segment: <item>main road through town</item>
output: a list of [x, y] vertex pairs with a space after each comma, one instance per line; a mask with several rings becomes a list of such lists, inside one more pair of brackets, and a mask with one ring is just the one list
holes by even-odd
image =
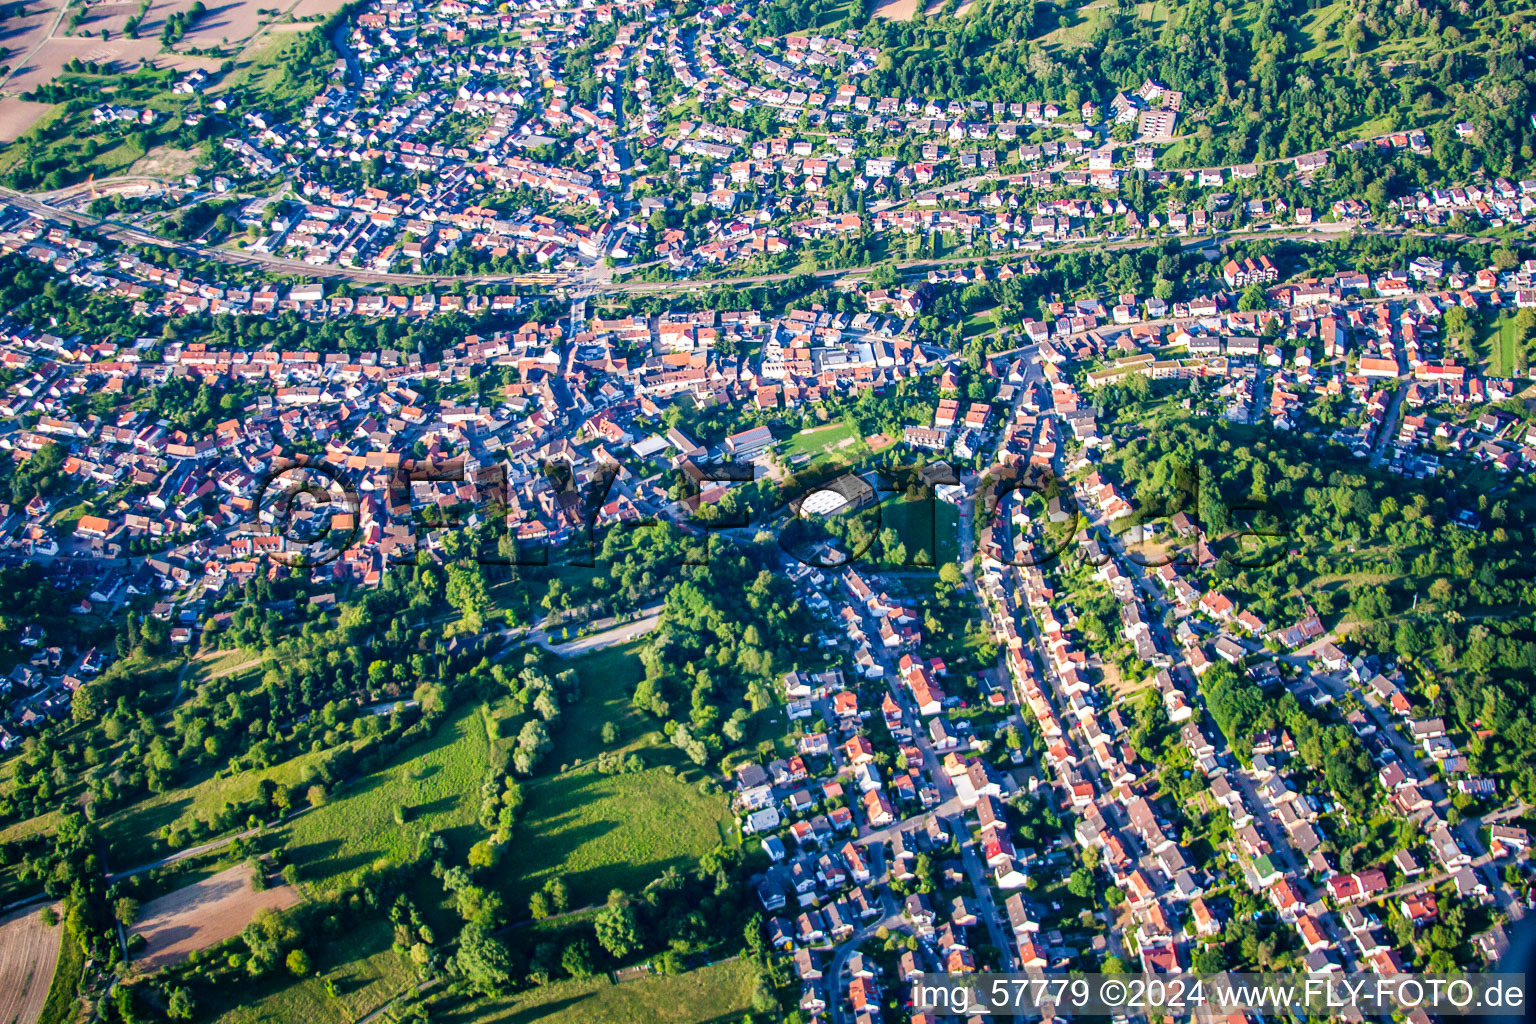
[[[327, 264], [318, 265], [266, 253], [235, 250], [163, 237], [134, 226], [50, 203], [56, 196], [22, 193], [0, 187], [0, 197], [12, 205], [50, 219], [66, 221], [108, 239], [129, 244], [157, 247], [171, 252], [262, 272], [303, 277], [345, 280], [368, 285], [444, 285], [458, 281], [473, 284], [510, 284], [528, 276], [499, 274], [445, 275], [378, 271]], [[885, 264], [746, 276], [652, 282], [613, 280], [613, 270], [600, 265], [558, 274], [548, 287], [585, 295], [612, 293], [644, 294], [694, 291], [720, 286], [749, 286], [780, 282], [803, 276], [832, 281], [863, 279]], [[1075, 249], [1127, 249], [1165, 245], [1166, 237], [1142, 238], [1091, 238], [1059, 243], [1035, 252], [997, 253], [983, 257], [961, 256], [893, 262], [894, 267], [912, 277], [931, 267], [974, 263], [981, 259], [1004, 261]], [[1405, 233], [1399, 230], [1355, 228], [1343, 224], [1332, 223], [1288, 231], [1239, 230], [1219, 232], [1181, 243], [1186, 250], [1216, 245], [1225, 240], [1246, 238], [1324, 242], [1344, 237], [1352, 231], [1390, 235]]]

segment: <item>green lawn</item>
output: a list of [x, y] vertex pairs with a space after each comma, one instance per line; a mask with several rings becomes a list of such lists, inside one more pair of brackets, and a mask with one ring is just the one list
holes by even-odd
[[444, 1000], [432, 1005], [433, 1024], [534, 1024], [541, 1021], [562, 1024], [705, 1024], [739, 1020], [748, 1012], [754, 984], [752, 970], [745, 961], [737, 960], [710, 965], [675, 977], [653, 977], [615, 985], [605, 978], [557, 982], [511, 998], [458, 1006]]
[[559, 729], [552, 731], [553, 748], [545, 763], [552, 767], [592, 760], [607, 747], [602, 742], [601, 735], [604, 724], [613, 721], [619, 728], [619, 739], [611, 748], [625, 753], [665, 744], [669, 752], [673, 749], [656, 728], [655, 721], [633, 706], [631, 699], [636, 685], [645, 674], [637, 653], [645, 641], [637, 640], [568, 659], [561, 659], [552, 667], [557, 671], [573, 667], [581, 679], [581, 699], [578, 706], [562, 717]]
[[[514, 837], [516, 871], [508, 879], [509, 901], [516, 915], [525, 905], [528, 894], [556, 874], [563, 875], [570, 887], [572, 907], [601, 901], [612, 887], [641, 888], [670, 866], [684, 868], [720, 843], [729, 820], [725, 796], [700, 794], [696, 785], [701, 776], [663, 736], [655, 720], [634, 708], [629, 699], [644, 672], [637, 653], [644, 641], [635, 641], [557, 663], [554, 669], [574, 668], [581, 677], [581, 704], [567, 710], [554, 734], [554, 749], [544, 763], [551, 773], [524, 782], [526, 801]], [[636, 774], [605, 775], [595, 770], [596, 755], [606, 749], [639, 753], [648, 769]], [[610, 749], [602, 743], [600, 730], [609, 720], [619, 725], [620, 735]], [[562, 773], [560, 765], [582, 765]]]
[[[226, 990], [199, 989], [200, 1006], [199, 1019], [224, 1024], [349, 1024], [401, 993], [416, 981], [410, 966], [391, 949], [392, 926], [382, 918], [347, 932], [344, 941], [322, 942], [314, 947], [321, 951], [314, 961], [316, 976], [296, 981], [279, 972], [264, 980]], [[337, 995], [329, 996], [322, 978], [332, 979]]]
[[1483, 341], [1489, 357], [1485, 369], [1490, 376], [1506, 377], [1514, 374], [1519, 333], [1515, 328], [1513, 318], [1501, 318], [1492, 325]]
[[984, 310], [973, 311], [965, 317], [962, 330], [963, 337], [967, 340], [978, 335], [996, 333], [998, 326], [998, 321], [992, 316], [995, 306]]
[[812, 459], [825, 455], [834, 455], [851, 460], [863, 449], [862, 440], [846, 423], [834, 422], [826, 425], [800, 431], [790, 438], [784, 449], [786, 458], [806, 457]]
[[513, 908], [525, 907], [527, 896], [549, 878], [562, 875], [570, 888], [572, 907], [602, 901], [615, 886], [633, 891], [653, 881], [668, 867], [687, 868], [721, 842], [728, 821], [727, 800], [722, 794], [707, 796], [697, 791], [696, 774], [671, 775], [665, 768], [651, 768], [636, 774], [602, 775], [594, 769], [581, 769], [525, 783], [526, 804], [513, 840], [516, 856], [510, 860], [520, 870], [510, 897]]
[[1344, 51], [1343, 40], [1343, 29], [1347, 21], [1348, 10], [1346, 5], [1341, 3], [1332, 3], [1310, 11], [1300, 22], [1299, 31], [1310, 45], [1303, 55], [1304, 60], [1315, 61], [1342, 56]]
[[[439, 832], [461, 856], [480, 836], [476, 822], [480, 789], [488, 763], [489, 741], [478, 706], [457, 709], [431, 736], [415, 744], [386, 767], [332, 794], [328, 802], [287, 825], [287, 844], [305, 882], [323, 881], [330, 887], [340, 887], [345, 874], [383, 859], [401, 862], [413, 854], [418, 836], [425, 831]], [[406, 808], [405, 824], [395, 823], [396, 807]]]
[[[14, 842], [41, 833], [50, 833], [55, 830], [61, 815], [57, 810], [15, 822], [0, 830], [0, 843]], [[14, 759], [0, 770], [0, 788], [7, 788], [14, 773]]]
[[926, 553], [928, 563], [936, 565], [958, 560], [958, 510], [947, 502], [933, 499], [931, 503], [923, 501], [909, 501], [899, 495], [885, 501], [881, 506], [880, 528], [895, 528], [907, 550], [908, 562], [918, 560], [920, 551]]
[[268, 27], [247, 42], [239, 55], [234, 58], [235, 69], [207, 90], [209, 95], [216, 95], [240, 87], [248, 88], [257, 95], [267, 95], [284, 85], [284, 69], [297, 55], [299, 40], [311, 29], [307, 28], [297, 32], [272, 30]]
[[[603, 898], [614, 885], [638, 889], [670, 866], [685, 867], [720, 843], [727, 818], [725, 796], [699, 794], [696, 773], [683, 771], [676, 778], [662, 766], [682, 766], [681, 756], [629, 699], [642, 670], [633, 644], [599, 651], [570, 661], [582, 678], [582, 701], [568, 710], [552, 733], [555, 743], [541, 774], [523, 783], [527, 800], [513, 838], [514, 855], [503, 862], [511, 906], [520, 911], [529, 892], [557, 873], [565, 874], [575, 906]], [[329, 803], [294, 820], [288, 827], [288, 846], [305, 882], [337, 885], [345, 874], [384, 858], [400, 860], [412, 853], [417, 837], [424, 829], [441, 833], [461, 854], [481, 836], [475, 817], [490, 744], [478, 710], [466, 707], [387, 768], [333, 794]], [[604, 775], [595, 770], [595, 755], [604, 749], [600, 730], [606, 721], [617, 721], [621, 732], [614, 749], [640, 752], [651, 768], [631, 775]], [[409, 810], [404, 826], [394, 822], [397, 805]], [[561, 764], [586, 764], [562, 773]]]

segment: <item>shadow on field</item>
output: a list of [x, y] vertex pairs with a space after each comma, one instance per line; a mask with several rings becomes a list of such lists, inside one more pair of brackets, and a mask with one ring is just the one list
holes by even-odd
[[371, 864], [378, 855], [364, 851], [358, 852], [346, 857], [337, 857], [338, 852], [344, 844], [341, 840], [324, 840], [292, 849], [291, 856], [293, 863], [299, 866], [302, 877], [317, 865], [324, 864], [325, 874], [329, 876], [338, 875]]
[[488, 1015], [484, 1004], [470, 1004], [456, 1007], [445, 1014], [434, 1009], [434, 1021], [443, 1024], [529, 1024], [536, 1021], [559, 1020], [561, 1012], [589, 998], [589, 993], [521, 1009], [510, 1006], [504, 1014], [492, 1009]]

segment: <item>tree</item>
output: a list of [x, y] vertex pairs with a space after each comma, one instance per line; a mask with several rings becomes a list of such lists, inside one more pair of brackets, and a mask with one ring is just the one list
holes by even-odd
[[596, 973], [590, 944], [584, 939], [578, 939], [565, 948], [561, 957], [561, 965], [574, 979], [585, 979]]
[[186, 1020], [191, 1019], [195, 1011], [195, 1002], [189, 990], [183, 987], [177, 987], [169, 991], [167, 1002], [167, 1015], [176, 1020]]
[[610, 892], [607, 907], [598, 914], [594, 922], [598, 943], [616, 959], [622, 959], [640, 946], [640, 940], [638, 926], [633, 908], [626, 894], [621, 889]]
[[1091, 872], [1084, 868], [1079, 868], [1072, 873], [1068, 880], [1067, 888], [1070, 893], [1083, 899], [1090, 899], [1094, 890], [1094, 881]]
[[1215, 974], [1224, 971], [1226, 967], [1226, 959], [1221, 946], [1205, 946], [1194, 951], [1191, 958], [1192, 965], [1195, 972], [1203, 974]]
[[125, 927], [129, 927], [137, 920], [140, 910], [140, 904], [138, 900], [129, 896], [119, 897], [114, 906], [114, 915], [117, 921]]
[[946, 562], [939, 570], [939, 580], [951, 588], [959, 588], [963, 582], [963, 574], [959, 565], [953, 562]]
[[309, 955], [302, 949], [295, 949], [290, 951], [285, 961], [287, 969], [296, 977], [305, 977], [310, 974], [312, 965]]
[[454, 955], [453, 963], [456, 970], [477, 989], [486, 994], [493, 994], [500, 990], [510, 978], [511, 960], [506, 947], [501, 941], [488, 933], [483, 926], [471, 923], [461, 933], [459, 950]]
[[556, 877], [548, 880], [543, 887], [544, 891], [548, 896], [551, 909], [553, 913], [563, 913], [569, 909], [569, 899], [568, 888], [563, 878]]

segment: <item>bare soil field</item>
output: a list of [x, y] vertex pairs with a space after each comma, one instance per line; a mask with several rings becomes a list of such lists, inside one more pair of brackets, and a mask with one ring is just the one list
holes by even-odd
[[222, 63], [218, 58], [181, 54], [170, 51], [163, 51], [153, 61], [154, 66], [161, 69], [170, 68], [184, 72], [199, 68], [212, 74], [217, 73]]
[[0, 923], [0, 1020], [8, 1024], [35, 1024], [47, 998], [60, 950], [62, 925], [48, 927], [40, 921], [41, 906], [7, 916]]
[[[161, 146], [153, 148], [129, 167], [130, 174], [174, 180], [194, 171], [202, 160], [202, 153], [196, 149], [184, 149], [168, 146]], [[135, 188], [123, 190], [144, 192], [145, 186], [135, 182]]]
[[[270, 32], [286, 32], [303, 31], [313, 27], [313, 20], [322, 20], [343, 7], [346, 0], [221, 0], [208, 4], [208, 10], [177, 44], [179, 48], [238, 47], [252, 43], [264, 27]], [[293, 23], [273, 21], [273, 11], [280, 15], [291, 14], [297, 21]]]
[[[27, 3], [24, 14], [11, 13], [0, 24], [0, 62], [18, 71], [26, 62], [26, 57], [47, 38], [58, 16], [63, 0], [50, 0], [50, 2]], [[8, 82], [0, 81], [8, 86]]]
[[[140, 4], [135, 0], [108, 0], [108, 2], [91, 4], [76, 33], [99, 38], [102, 29], [106, 29], [112, 41], [121, 38], [128, 20], [138, 13]], [[190, 9], [193, 0], [155, 0], [137, 27], [136, 34], [139, 41], [157, 41], [169, 16], [173, 13]]]
[[206, 3], [207, 10], [187, 32], [178, 46], [183, 49], [190, 48], [224, 47], [241, 45], [257, 32], [263, 19], [257, 10], [274, 10], [286, 5], [280, 0], [215, 0]]
[[287, 884], [259, 892], [252, 887], [253, 870], [243, 863], [145, 904], [132, 932], [144, 937], [147, 944], [134, 963], [142, 970], [151, 971], [182, 961], [193, 952], [209, 948], [240, 933], [259, 911], [264, 909], [281, 910], [295, 905], [301, 900], [298, 891]]
[[111, 63], [119, 70], [129, 70], [142, 58], [152, 58], [162, 49], [158, 37], [133, 40], [116, 37], [104, 42], [98, 36], [94, 38], [73, 36], [50, 38], [32, 56], [21, 63], [6, 84], [7, 91], [14, 92], [26, 91], [57, 77], [72, 58], [101, 63]]
[[874, 16], [888, 20], [911, 21], [918, 10], [918, 0], [888, 0], [875, 8]]
[[27, 3], [24, 14], [17, 14], [14, 8], [0, 24], [0, 61], [14, 68], [46, 38], [58, 17], [58, 11], [64, 3], [59, 0], [49, 0], [45, 3]]
[[12, 142], [24, 134], [42, 119], [52, 108], [51, 104], [24, 101], [16, 97], [0, 97], [0, 143]]
[[339, 10], [344, 4], [345, 0], [299, 0], [291, 12], [296, 19], [305, 20], [317, 18], [325, 18]]

